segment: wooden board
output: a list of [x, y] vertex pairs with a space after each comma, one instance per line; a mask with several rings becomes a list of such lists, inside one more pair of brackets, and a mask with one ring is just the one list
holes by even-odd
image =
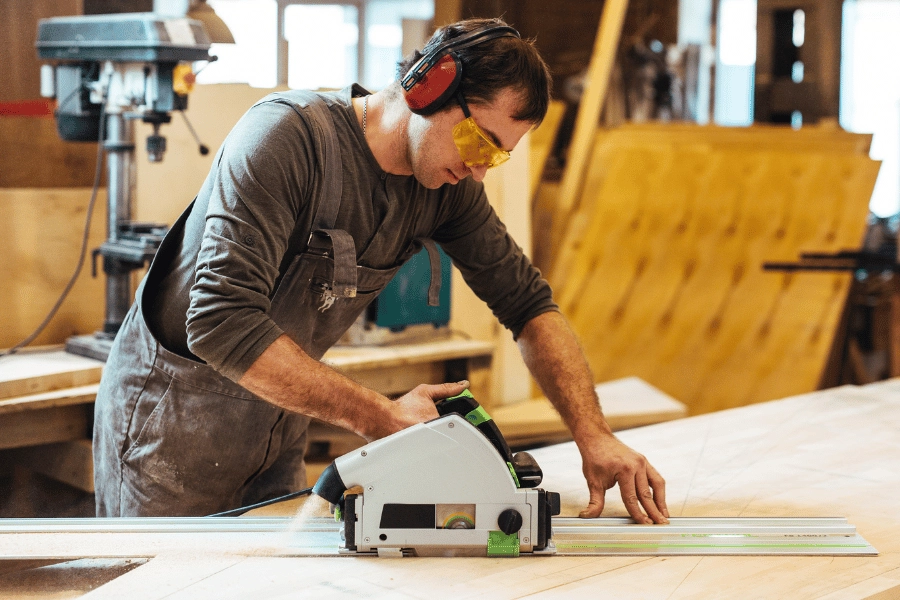
[[76, 439], [71, 441], [15, 449], [8, 452], [8, 458], [17, 464], [32, 471], [49, 477], [90, 493], [94, 493], [94, 475], [93, 466], [92, 443], [91, 439]]
[[[596, 131], [619, 46], [619, 42], [628, 5], [628, 0], [610, 0], [604, 3], [598, 31], [587, 72], [585, 76], [583, 93], [579, 103], [572, 140], [568, 150], [559, 199], [561, 213], [568, 213], [576, 203], [581, 191]], [[562, 228], [564, 223], [553, 224]], [[559, 236], [553, 235], [554, 242]]]
[[0, 415], [32, 411], [81, 404], [92, 404], [95, 400], [99, 388], [99, 384], [88, 385], [17, 397], [0, 400]]
[[90, 429], [89, 409], [83, 404], [72, 405], [8, 413], [0, 415], [0, 450], [69, 441], [85, 438], [89, 433]]
[[[886, 599], [900, 596], [900, 519], [895, 508], [900, 486], [896, 465], [900, 458], [900, 379], [859, 388], [847, 387], [651, 426], [617, 434], [624, 441], [646, 456], [668, 480], [667, 493], [671, 515], [704, 517], [845, 516], [881, 554], [871, 558], [794, 557], [557, 557], [506, 559], [451, 559], [279, 558], [217, 554], [212, 547], [209, 552], [161, 556], [85, 596], [91, 600], [114, 598], [219, 599], [297, 595], [337, 598], [523, 598], [537, 593], [553, 597], [594, 597], [598, 590], [614, 598], [664, 598], [676, 600], [708, 598], [873, 598]], [[571, 442], [533, 452], [546, 474], [542, 487], [562, 493], [564, 515], [574, 515], [588, 501], [577, 450]], [[624, 516], [626, 512], [615, 489], [608, 492], [605, 516]]]
[[[47, 350], [39, 352], [25, 352], [0, 358], [0, 400], [51, 391], [99, 383], [104, 362], [68, 353], [62, 350]], [[5, 403], [0, 402], [1, 413]]]
[[[3, 258], [0, 274], [3, 284], [0, 288], [0, 348], [9, 348], [29, 336], [46, 316], [67, 284], [76, 267], [91, 190], [86, 188], [0, 189], [0, 254]], [[36, 344], [59, 344], [71, 335], [92, 333], [101, 327], [103, 322], [105, 281], [103, 277], [91, 278], [90, 250], [99, 246], [105, 238], [106, 193], [102, 189], [98, 194], [90, 232], [86, 263], [68, 298], [42, 335], [37, 338]]]
[[540, 183], [546, 162], [553, 148], [566, 108], [566, 104], [558, 100], [552, 100], [549, 105], [547, 113], [541, 125], [531, 132], [529, 152], [529, 185], [530, 197], [534, 196]]
[[[613, 430], [618, 431], [673, 420], [687, 416], [687, 409], [685, 405], [636, 377], [631, 377], [596, 385], [596, 389], [605, 418]], [[563, 439], [571, 439], [571, 435], [557, 412], [546, 398], [537, 398], [529, 401], [497, 408], [490, 414], [510, 444], [519, 445]]]
[[[789, 130], [753, 131], [755, 144], [733, 143], [737, 133], [696, 127], [697, 136], [659, 126], [652, 135], [645, 126], [636, 137], [629, 127], [598, 136], [583, 197], [568, 223], [565, 241], [555, 252], [554, 266], [548, 275], [560, 305], [582, 342], [598, 382], [635, 375], [687, 404], [692, 415], [815, 390], [824, 368], [848, 289], [850, 274], [818, 273], [785, 274], [762, 271], [764, 261], [794, 261], [802, 251], [830, 252], [859, 246], [865, 228], [869, 199], [879, 167], [847, 139], [852, 134], [812, 132], [796, 138], [796, 149], [784, 148], [780, 140], [795, 139]], [[830, 135], [844, 140], [846, 152], [810, 150]]]
[[450, 339], [414, 344], [357, 347], [337, 346], [329, 349], [323, 357], [323, 361], [345, 372], [350, 373], [364, 369], [373, 369], [397, 366], [405, 366], [421, 364], [425, 362], [467, 358], [479, 356], [489, 356], [493, 351], [493, 345], [487, 342]]
[[323, 357], [323, 361], [362, 385], [386, 395], [404, 394], [423, 382], [432, 384], [458, 380], [467, 375], [470, 382], [470, 390], [485, 406], [490, 406], [492, 402], [490, 371], [494, 345], [488, 342], [474, 340], [445, 339], [422, 343], [379, 346], [339, 346], [329, 349]]

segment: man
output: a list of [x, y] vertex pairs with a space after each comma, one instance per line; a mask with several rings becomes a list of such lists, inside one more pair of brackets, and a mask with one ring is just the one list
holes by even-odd
[[469, 284], [516, 337], [527, 366], [569, 426], [581, 452], [591, 500], [581, 517], [600, 515], [606, 490], [618, 483], [629, 513], [640, 523], [667, 522], [663, 480], [644, 458], [616, 440], [601, 414], [590, 371], [575, 338], [553, 302], [549, 286], [515, 244], [487, 202], [481, 182], [488, 168], [505, 160], [524, 134], [543, 119], [549, 101], [550, 73], [532, 45], [499, 20], [471, 20], [439, 29], [421, 54], [400, 64], [400, 80], [372, 96], [357, 85], [337, 93], [288, 92], [269, 96], [250, 109], [226, 139], [197, 198], [174, 225], [161, 248], [114, 345], [97, 399], [94, 445], [98, 516], [204, 515], [274, 497], [305, 487], [303, 459], [310, 416], [376, 439], [437, 416], [433, 401], [461, 393], [468, 382], [422, 385], [394, 402], [351, 381], [318, 361], [408, 258], [433, 241], [442, 244]]

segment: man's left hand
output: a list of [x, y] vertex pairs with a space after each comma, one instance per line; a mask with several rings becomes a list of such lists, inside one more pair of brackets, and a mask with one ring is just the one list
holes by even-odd
[[588, 506], [578, 515], [583, 518], [592, 518], [599, 517], [605, 505], [605, 492], [618, 482], [623, 502], [630, 515], [639, 524], [667, 524], [669, 515], [665, 500], [665, 481], [643, 455], [636, 452], [621, 442], [611, 434], [603, 434], [590, 447], [582, 449], [583, 471], [588, 484], [590, 498]]

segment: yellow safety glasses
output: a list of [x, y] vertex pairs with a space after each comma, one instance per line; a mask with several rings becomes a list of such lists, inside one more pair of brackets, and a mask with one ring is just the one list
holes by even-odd
[[467, 105], [461, 94], [457, 94], [457, 99], [466, 118], [455, 126], [452, 132], [453, 138], [463, 163], [468, 167], [482, 167], [491, 168], [499, 165], [510, 159], [510, 153], [498, 147], [490, 138], [475, 122], [471, 115]]

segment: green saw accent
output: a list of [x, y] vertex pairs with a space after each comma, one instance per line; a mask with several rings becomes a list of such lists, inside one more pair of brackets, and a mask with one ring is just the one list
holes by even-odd
[[341, 522], [342, 520], [342, 511], [340, 507], [341, 506], [335, 506], [334, 515], [334, 517], [336, 522]]
[[490, 415], [485, 411], [483, 407], [479, 406], [479, 407], [471, 411], [465, 415], [466, 420], [476, 427], [483, 423], [491, 420]]
[[453, 400], [461, 397], [465, 397], [470, 398], [474, 400], [474, 397], [468, 389], [466, 389], [458, 395], [447, 398], [447, 400]]
[[518, 534], [514, 533], [510, 535], [506, 535], [501, 531], [490, 531], [487, 546], [487, 557], [518, 557], [520, 548]]
[[518, 478], [515, 471], [513, 464], [509, 462], [506, 463], [514, 481], [516, 485], [516, 488], [521, 488], [521, 486]]

